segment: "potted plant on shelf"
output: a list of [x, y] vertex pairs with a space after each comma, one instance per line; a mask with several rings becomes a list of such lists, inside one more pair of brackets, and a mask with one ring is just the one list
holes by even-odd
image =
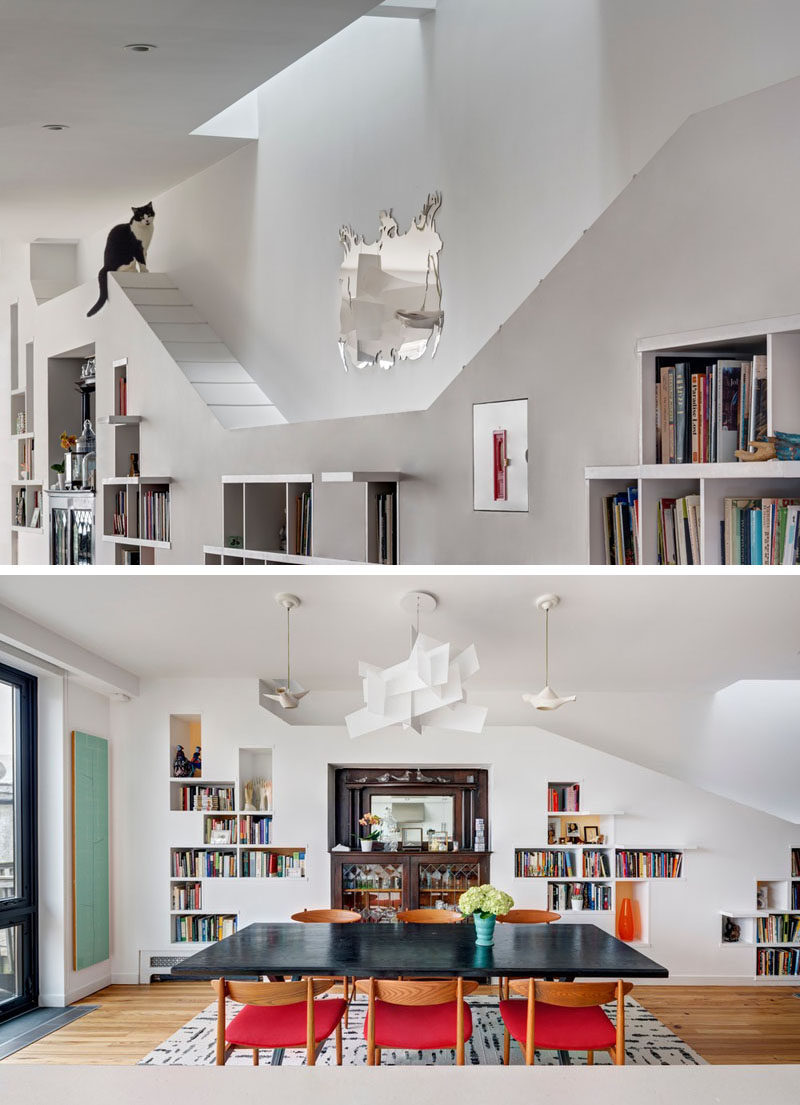
[[584, 905], [583, 894], [583, 888], [581, 884], [575, 883], [572, 888], [571, 895], [571, 906], [572, 910], [582, 910]]
[[506, 914], [514, 905], [513, 897], [489, 884], [483, 884], [469, 889], [460, 896], [457, 907], [464, 916], [473, 915], [476, 937], [476, 943], [480, 946], [490, 946], [493, 942], [494, 930], [497, 916]]
[[65, 486], [65, 465], [63, 461], [58, 463], [55, 463], [50, 466], [52, 470], [56, 473], [57, 479], [57, 486], [58, 490], [64, 490]]
[[369, 812], [359, 819], [359, 824], [365, 830], [360, 841], [361, 850], [367, 852], [371, 851], [373, 846], [373, 842], [379, 839], [380, 833], [378, 827], [381, 823], [381, 818], [373, 813]]

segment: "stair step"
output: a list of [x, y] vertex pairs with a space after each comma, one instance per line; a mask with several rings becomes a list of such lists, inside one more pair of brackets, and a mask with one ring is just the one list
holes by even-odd
[[139, 312], [145, 320], [151, 324], [163, 324], [167, 323], [180, 324], [193, 324], [205, 322], [196, 308], [191, 305], [176, 305], [156, 304], [154, 305], [137, 305]]
[[192, 384], [235, 383], [245, 383], [250, 382], [252, 378], [241, 365], [235, 362], [209, 362], [203, 363], [179, 361], [179, 366]]
[[151, 327], [164, 344], [172, 342], [219, 343], [219, 337], [206, 322], [184, 324], [178, 323], [151, 323]]
[[193, 383], [194, 388], [209, 406], [259, 406], [270, 402], [259, 386], [252, 379], [246, 382], [228, 383]]
[[158, 305], [190, 305], [188, 300], [178, 288], [169, 287], [159, 288], [136, 287], [126, 289], [126, 294], [132, 303], [137, 306]]
[[138, 273], [125, 271], [110, 273], [111, 277], [122, 287], [127, 288], [175, 288], [174, 282], [167, 274], [154, 272]]
[[261, 406], [218, 406], [210, 405], [209, 408], [225, 429], [238, 429], [270, 426], [284, 424], [286, 420], [273, 404], [265, 404]]
[[203, 343], [164, 341], [164, 346], [176, 362], [180, 363], [188, 361], [193, 362], [220, 362], [238, 363], [228, 349], [222, 343], [214, 342]]

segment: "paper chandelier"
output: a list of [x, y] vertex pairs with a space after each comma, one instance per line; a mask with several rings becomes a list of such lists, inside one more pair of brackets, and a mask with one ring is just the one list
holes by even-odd
[[477, 733], [482, 731], [487, 712], [486, 708], [467, 705], [464, 682], [480, 669], [474, 644], [459, 652], [453, 652], [451, 645], [412, 631], [412, 650], [407, 660], [384, 670], [363, 661], [359, 663], [359, 674], [363, 680], [363, 695], [365, 706], [345, 717], [349, 735], [353, 738], [397, 724], [421, 734], [423, 724], [458, 731]]

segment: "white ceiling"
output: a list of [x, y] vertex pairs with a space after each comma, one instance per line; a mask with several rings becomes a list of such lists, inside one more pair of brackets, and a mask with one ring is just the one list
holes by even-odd
[[276, 592], [292, 591], [303, 601], [293, 617], [293, 668], [305, 686], [334, 690], [358, 688], [357, 665], [360, 658], [385, 666], [400, 660], [409, 643], [409, 618], [398, 602], [410, 590], [432, 591], [439, 599], [438, 610], [421, 618], [424, 632], [461, 646], [475, 642], [482, 670], [469, 682], [474, 690], [537, 690], [543, 682], [543, 618], [532, 605], [537, 594], [555, 589], [563, 600], [551, 617], [551, 677], [558, 691], [710, 692], [742, 679], [800, 679], [800, 588], [792, 576], [703, 576], [471, 575], [292, 576], [288, 575], [148, 575], [72, 577], [0, 576], [0, 602], [142, 677], [270, 675], [285, 666], [285, 614], [273, 603]]
[[[41, 237], [73, 238], [123, 218], [130, 206], [143, 203], [239, 148], [241, 140], [193, 136], [190, 132], [367, 12], [376, 0], [0, 0], [0, 236], [20, 240]], [[123, 46], [136, 42], [156, 43], [158, 49], [149, 53], [129, 53]], [[71, 129], [56, 133], [41, 129], [47, 123], [67, 123]]]

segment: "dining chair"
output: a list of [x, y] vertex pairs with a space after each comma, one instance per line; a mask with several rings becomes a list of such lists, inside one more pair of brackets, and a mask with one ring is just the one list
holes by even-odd
[[433, 924], [439, 924], [460, 923], [463, 918], [461, 914], [452, 910], [440, 909], [427, 909], [421, 908], [398, 911], [396, 915], [397, 920], [404, 923]]
[[[219, 978], [210, 983], [217, 996], [216, 1065], [224, 1065], [231, 1051], [237, 1048], [251, 1048], [254, 1067], [259, 1064], [259, 1049], [290, 1048], [305, 1048], [307, 1065], [313, 1065], [327, 1040], [335, 1030], [337, 1066], [342, 1064], [342, 1038], [341, 1023], [346, 1010], [346, 1003], [342, 998], [314, 999], [332, 987], [334, 981], [327, 979], [309, 979], [293, 982], [239, 982]], [[228, 997], [242, 1004], [242, 1008], [226, 1027], [226, 1001]]]
[[[521, 1045], [526, 1065], [534, 1064], [534, 1050], [586, 1051], [588, 1065], [594, 1064], [594, 1051], [608, 1051], [616, 1065], [625, 1065], [625, 1026], [624, 997], [633, 989], [633, 984], [624, 982], [586, 983], [544, 981], [530, 978], [509, 981], [510, 991], [524, 996], [525, 1000], [500, 1000], [499, 1008], [504, 1024], [504, 1064], [509, 1065], [511, 1036]], [[600, 1006], [616, 999], [616, 1026]]]
[[[543, 923], [548, 924], [560, 919], [561, 914], [549, 910], [529, 909], [513, 909], [502, 915], [498, 915], [497, 919], [498, 923], [517, 924], [538, 924]], [[498, 995], [501, 1000], [509, 998], [508, 983], [508, 977], [499, 977]]]
[[[328, 923], [345, 924], [361, 922], [362, 918], [360, 913], [345, 909], [322, 908], [320, 909], [306, 909], [291, 916], [291, 920], [303, 923]], [[330, 976], [334, 981], [342, 985], [344, 997], [347, 1006], [344, 1017], [344, 1023], [347, 1028], [349, 1021], [349, 1005], [353, 992], [353, 980], [347, 976]]]
[[472, 1015], [464, 997], [478, 988], [478, 982], [460, 978], [445, 980], [377, 980], [373, 978], [356, 981], [356, 989], [368, 996], [368, 1009], [364, 1032], [367, 1043], [367, 1065], [380, 1065], [382, 1049], [386, 1047], [404, 1050], [426, 1050], [455, 1047], [457, 1065], [464, 1065], [465, 1042], [472, 1036]]

